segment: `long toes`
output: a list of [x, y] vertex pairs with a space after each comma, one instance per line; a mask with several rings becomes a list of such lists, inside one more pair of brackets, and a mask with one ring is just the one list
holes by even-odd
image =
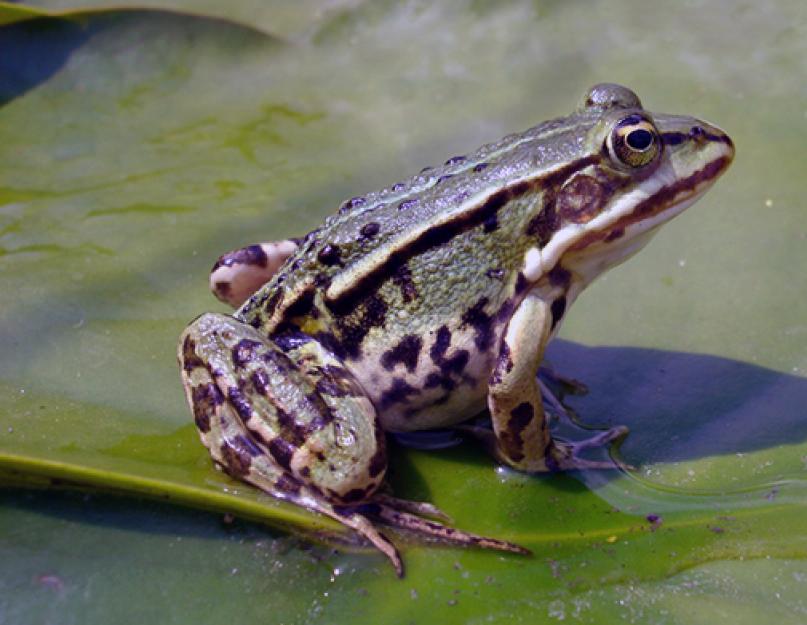
[[583, 440], [572, 445], [576, 452], [587, 449], [601, 447], [617, 440], [623, 439], [629, 432], [629, 428], [625, 426], [616, 426], [606, 431], [587, 439]]
[[449, 527], [442, 524], [424, 519], [409, 513], [400, 511], [383, 504], [378, 504], [374, 513], [381, 521], [391, 526], [407, 530], [423, 536], [454, 543], [526, 555], [531, 553], [528, 549], [511, 542], [483, 536]]
[[375, 502], [403, 512], [408, 512], [416, 515], [425, 516], [449, 522], [451, 521], [451, 517], [437, 507], [430, 503], [402, 499], [386, 494], [377, 494], [374, 498]]

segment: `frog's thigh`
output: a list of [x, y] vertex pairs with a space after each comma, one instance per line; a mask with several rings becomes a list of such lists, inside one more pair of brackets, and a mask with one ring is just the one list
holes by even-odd
[[253, 473], [258, 459], [266, 459], [299, 482], [308, 485], [332, 503], [347, 503], [365, 500], [381, 483], [387, 467], [383, 433], [378, 426], [374, 408], [352, 377], [325, 348], [308, 336], [301, 334], [286, 342], [283, 349], [250, 326], [228, 315], [205, 314], [192, 323], [181, 337], [179, 356], [187, 398], [204, 442], [217, 462], [236, 477], [255, 483]]
[[501, 340], [498, 360], [489, 382], [488, 404], [496, 438], [496, 454], [501, 461], [517, 469], [525, 471], [547, 471], [546, 455], [551, 441], [536, 375], [551, 333], [551, 313], [548, 305], [535, 295], [529, 293], [515, 311]]
[[235, 308], [239, 306], [264, 284], [269, 281], [285, 261], [297, 248], [297, 242], [291, 239], [257, 244], [231, 251], [221, 256], [214, 265], [210, 275], [210, 289], [217, 298]]

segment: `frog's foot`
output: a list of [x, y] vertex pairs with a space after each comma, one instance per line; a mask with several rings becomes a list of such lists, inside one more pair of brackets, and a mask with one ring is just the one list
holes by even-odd
[[441, 523], [423, 518], [410, 511], [424, 504], [417, 502], [410, 502], [393, 498], [379, 500], [375, 498], [368, 503], [358, 506], [362, 513], [375, 518], [387, 525], [408, 531], [422, 537], [435, 540], [468, 546], [491, 549], [524, 555], [532, 554], [528, 549], [511, 542], [479, 535], [450, 527]]
[[630, 430], [625, 426], [617, 426], [582, 441], [570, 442], [553, 440], [550, 444], [547, 454], [546, 463], [548, 469], [552, 471], [582, 470], [589, 469], [619, 469], [626, 470], [634, 468], [617, 460], [595, 461], [580, 458], [578, 454], [584, 450], [603, 447], [615, 441], [623, 440]]
[[238, 307], [273, 276], [290, 255], [298, 248], [298, 242], [294, 240], [283, 240], [281, 241], [260, 243], [229, 252], [218, 258], [211, 271], [210, 278], [210, 289], [218, 299], [234, 308]]

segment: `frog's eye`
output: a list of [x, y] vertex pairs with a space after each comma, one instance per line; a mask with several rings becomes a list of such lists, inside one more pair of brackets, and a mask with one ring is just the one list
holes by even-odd
[[609, 153], [615, 161], [633, 168], [638, 168], [646, 165], [654, 160], [660, 151], [660, 144], [658, 132], [653, 124], [647, 119], [639, 115], [631, 115], [622, 119], [615, 125], [606, 142]]

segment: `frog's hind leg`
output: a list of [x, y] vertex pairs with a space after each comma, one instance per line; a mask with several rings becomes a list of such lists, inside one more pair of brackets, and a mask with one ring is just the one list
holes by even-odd
[[185, 390], [200, 436], [216, 464], [231, 476], [249, 483], [274, 496], [327, 515], [357, 532], [388, 557], [399, 576], [404, 572], [398, 550], [353, 503], [372, 495], [382, 482], [386, 468], [384, 434], [376, 425], [374, 409], [347, 371], [319, 343], [301, 334], [288, 341], [284, 351], [246, 324], [226, 315], [206, 314], [192, 323], [181, 337], [178, 354]]
[[234, 308], [238, 307], [273, 276], [288, 257], [292, 255], [299, 245], [297, 240], [288, 239], [279, 241], [259, 243], [231, 251], [218, 258], [210, 273], [210, 289], [218, 299]]

